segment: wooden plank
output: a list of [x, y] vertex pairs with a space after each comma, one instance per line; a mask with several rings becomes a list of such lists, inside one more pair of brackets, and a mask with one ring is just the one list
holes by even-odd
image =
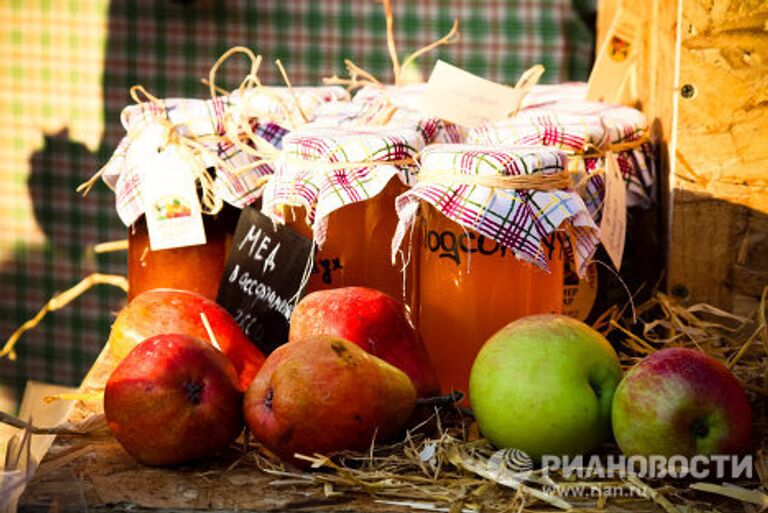
[[680, 84], [693, 94], [679, 97], [674, 173], [672, 183], [673, 197], [669, 267], [669, 283], [672, 290], [687, 291], [692, 301], [705, 301], [728, 309], [751, 310], [757, 302], [762, 288], [768, 283], [768, 250], [765, 244], [756, 243], [765, 237], [768, 208], [768, 82], [768, 4], [755, 0], [683, 0], [680, 63]]
[[[35, 471], [48, 450], [55, 440], [55, 435], [36, 435], [31, 437], [25, 436], [22, 430], [3, 425], [0, 431], [0, 473], [7, 471], [19, 471], [24, 476], [31, 476]], [[37, 427], [52, 427], [58, 425], [66, 416], [71, 405], [71, 401], [61, 401], [50, 403], [45, 403], [44, 398], [51, 395], [71, 392], [75, 389], [58, 385], [29, 381], [25, 390], [18, 417], [23, 420], [32, 421]], [[18, 497], [24, 488], [16, 488], [9, 497], [0, 497], [0, 511], [15, 511]]]
[[[762, 0], [654, 0], [647, 2], [624, 2], [623, 6], [642, 16], [648, 28], [637, 65], [637, 90], [626, 101], [640, 106], [648, 116], [661, 151], [660, 199], [668, 225], [667, 287], [697, 302], [702, 301], [746, 313], [755, 307], [763, 287], [768, 284], [768, 249], [762, 241], [767, 237], [766, 220], [768, 213], [768, 4]], [[598, 42], [603, 38], [613, 16], [622, 3], [615, 0], [600, 0], [598, 15]]]
[[[254, 459], [233, 448], [226, 451], [213, 460], [169, 468], [147, 467], [135, 461], [110, 437], [59, 436], [21, 499], [19, 506], [19, 512], [65, 511], [190, 511], [197, 510], [270, 512], [274, 511], [355, 512], [378, 513], [384, 511], [408, 511], [408, 509], [380, 505], [365, 493], [323, 496], [322, 485], [287, 484], [276, 487], [273, 482], [288, 479], [268, 474], [255, 467]], [[84, 446], [90, 448], [88, 452], [59, 466], [57, 462], [64, 456]]]

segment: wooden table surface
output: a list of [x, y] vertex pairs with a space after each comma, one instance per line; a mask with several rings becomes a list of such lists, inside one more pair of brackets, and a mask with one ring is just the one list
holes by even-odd
[[110, 437], [88, 439], [59, 436], [20, 499], [19, 512], [73, 512], [140, 511], [144, 510], [175, 512], [203, 509], [210, 511], [248, 511], [261, 512], [284, 511], [300, 512], [309, 511], [359, 512], [408, 511], [406, 508], [378, 503], [366, 494], [324, 497], [321, 486], [294, 485], [274, 486], [269, 483], [281, 478], [261, 472], [250, 459], [234, 449], [213, 461], [170, 469], [147, 467], [135, 461]]
[[[332, 489], [327, 497], [321, 484], [300, 479], [308, 475], [278, 476], [269, 474], [258, 468], [255, 458], [234, 447], [210, 461], [170, 468], [155, 468], [142, 465], [130, 457], [110, 435], [98, 437], [59, 436], [51, 448], [20, 499], [18, 511], [22, 513], [125, 512], [179, 513], [200, 510], [215, 512], [245, 511], [250, 512], [307, 512], [370, 513], [419, 511], [402, 505], [395, 505], [361, 491], [341, 493]], [[670, 497], [677, 506], [687, 504], [702, 511], [741, 512], [758, 511], [753, 506], [712, 494], [698, 495], [693, 502], [684, 484], [676, 483], [682, 487]], [[618, 513], [664, 511], [659, 505], [648, 499], [637, 498], [618, 501], [610, 500], [600, 508], [594, 500], [573, 504], [572, 513], [599, 510], [603, 513]], [[453, 512], [448, 503], [424, 505], [420, 510]], [[531, 506], [535, 511], [560, 511], [540, 502]], [[510, 506], [516, 504], [510, 499], [515, 492], [509, 489]], [[407, 501], [407, 498], [398, 497], [392, 501]], [[458, 508], [457, 512], [470, 510]]]

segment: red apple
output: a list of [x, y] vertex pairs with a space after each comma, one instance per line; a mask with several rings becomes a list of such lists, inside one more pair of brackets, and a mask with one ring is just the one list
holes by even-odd
[[350, 342], [334, 336], [321, 335], [278, 347], [268, 358], [246, 393], [244, 404], [244, 419], [254, 438], [287, 461], [302, 464], [293, 458], [295, 453], [310, 455], [317, 453], [326, 454], [347, 449], [366, 450], [375, 436], [377, 440], [384, 440], [397, 433], [403, 426], [415, 406], [416, 392], [410, 379], [401, 371]]
[[364, 287], [347, 287], [313, 292], [301, 300], [292, 313], [290, 324], [289, 341], [294, 342], [310, 339], [312, 335], [329, 334], [349, 340], [371, 354], [378, 357], [406, 373], [414, 383], [419, 397], [427, 397], [439, 394], [439, 387], [434, 369], [430, 362], [423, 342], [409, 319], [404, 305], [385, 293]]
[[715, 358], [694, 350], [682, 348], [669, 348], [651, 354], [632, 368], [618, 386], [614, 396], [612, 415], [614, 435], [621, 450], [628, 455], [641, 455], [684, 456], [743, 453], [749, 448], [752, 420], [747, 395], [731, 372]]
[[207, 457], [230, 445], [242, 430], [242, 397], [234, 367], [222, 353], [201, 340], [181, 334], [161, 334], [153, 337], [139, 344], [119, 363], [107, 382], [104, 397], [104, 409], [109, 428], [119, 443], [137, 460], [149, 465], [171, 465]]
[[201, 318], [201, 313], [205, 314], [222, 352], [229, 358], [238, 373], [241, 390], [245, 391], [263, 363], [265, 357], [243, 332], [231, 316], [223, 307], [199, 294], [183, 290], [169, 289], [153, 289], [140, 294], [121, 310], [113, 324], [108, 342], [118, 359], [125, 357], [134, 347], [147, 338], [164, 333], [181, 333], [210, 342], [210, 338]]

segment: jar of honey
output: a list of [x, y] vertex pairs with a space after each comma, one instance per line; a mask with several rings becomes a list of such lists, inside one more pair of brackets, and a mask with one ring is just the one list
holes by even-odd
[[[502, 145], [543, 145], [561, 149], [572, 156], [569, 160], [569, 170], [573, 173], [575, 182], [580, 183], [578, 190], [595, 222], [600, 224], [605, 193], [605, 158], [602, 153], [609, 150], [615, 153], [627, 190], [627, 208], [647, 210], [653, 207], [656, 193], [655, 160], [653, 145], [648, 142], [648, 124], [645, 115], [638, 110], [630, 107], [586, 100], [586, 88], [576, 83], [534, 87], [526, 99], [528, 106], [519, 111], [515, 117], [473, 128], [467, 136], [470, 143]], [[608, 283], [620, 283], [607, 268], [598, 271], [593, 263], [585, 280], [568, 271], [564, 284], [564, 313], [583, 321], [603, 313], [607, 305], [599, 305], [598, 296], [606, 296]], [[651, 270], [635, 283], [629, 278], [633, 290], [640, 290], [642, 282], [651, 283], [658, 279]], [[628, 226], [628, 239], [644, 231], [641, 226]], [[619, 286], [619, 297], [626, 297], [625, 287]], [[611, 280], [597, 278], [606, 271]], [[623, 267], [633, 267], [629, 261]]]
[[[215, 299], [240, 209], [260, 201], [265, 176], [272, 174], [272, 166], [264, 163], [251, 151], [242, 151], [250, 132], [277, 149], [300, 109], [307, 116], [313, 116], [323, 103], [349, 100], [349, 93], [338, 87], [277, 89], [266, 92], [250, 89], [246, 95], [237, 94], [205, 100], [185, 99], [153, 100], [126, 107], [121, 114], [122, 123], [128, 132], [105, 167], [99, 173], [116, 194], [117, 212], [128, 229], [128, 261], [129, 299], [148, 289], [165, 287], [185, 289]], [[215, 198], [216, 208], [206, 208], [202, 218], [205, 240], [203, 244], [168, 244], [169, 249], [151, 250], [144, 206], [157, 191], [170, 195], [177, 193], [177, 189], [186, 191], [184, 204], [189, 208], [200, 197]], [[239, 133], [242, 139], [238, 144], [231, 143], [226, 127], [232, 119], [247, 120], [248, 133]], [[158, 183], [157, 176], [165, 177], [165, 181]], [[297, 100], [298, 106], [286, 101]], [[168, 178], [171, 173], [180, 180]]]
[[[418, 263], [415, 252], [398, 254], [393, 268], [391, 257], [391, 239], [398, 223], [395, 207], [395, 199], [409, 188], [410, 174], [401, 170], [397, 178], [392, 178], [378, 194], [363, 201], [362, 210], [354, 209], [350, 205], [332, 213], [328, 219], [327, 239], [314, 264], [314, 271], [308, 285], [307, 291], [351, 285], [361, 285], [383, 291], [404, 302], [411, 310], [411, 320], [417, 324], [418, 289], [416, 282]], [[462, 128], [444, 120], [426, 115], [418, 109], [418, 99], [423, 92], [425, 84], [402, 86], [375, 85], [362, 88], [348, 104], [325, 104], [311, 124], [315, 130], [323, 128], [338, 128], [351, 129], [356, 125], [364, 131], [370, 130], [376, 131], [383, 127], [385, 132], [402, 134], [407, 138], [413, 139], [412, 128], [420, 135], [422, 145], [445, 142], [462, 142], [466, 134]], [[358, 229], [364, 236], [359, 250], [347, 250], [364, 265], [363, 276], [355, 270], [344, 268], [343, 257], [338, 257], [338, 242], [345, 244]], [[304, 223], [288, 223], [301, 233], [311, 234], [312, 230]], [[420, 232], [413, 231], [408, 236], [418, 251]], [[365, 257], [361, 252], [364, 247]]]
[[418, 253], [419, 327], [444, 392], [455, 390], [468, 391], [469, 374], [476, 354], [487, 339], [511, 321], [532, 314], [562, 312], [564, 255], [562, 239], [567, 232], [576, 233], [579, 250], [590, 253], [597, 244], [596, 228], [581, 198], [567, 188], [569, 180], [565, 155], [557, 149], [460, 145], [431, 145], [422, 152], [419, 182], [397, 200], [400, 220], [394, 247], [404, 238], [405, 228], [415, 222], [419, 225], [421, 249]]
[[215, 300], [240, 210], [226, 205], [217, 215], [203, 215], [206, 238], [205, 244], [153, 251], [150, 247], [149, 234], [144, 216], [140, 217], [129, 229], [128, 244], [128, 300], [147, 290], [158, 288], [173, 288], [186, 290], [198, 293], [210, 299]]
[[398, 221], [395, 206], [395, 198], [408, 188], [407, 183], [414, 167], [414, 158], [424, 145], [421, 133], [413, 128], [391, 127], [347, 127], [307, 126], [287, 135], [283, 142], [283, 153], [276, 164], [275, 175], [265, 189], [263, 211], [277, 222], [283, 222], [298, 232], [313, 239], [316, 245], [314, 264], [306, 292], [349, 286], [363, 286], [383, 291], [415, 309], [415, 269], [408, 266], [404, 277], [402, 265], [394, 265], [391, 260], [391, 238]]

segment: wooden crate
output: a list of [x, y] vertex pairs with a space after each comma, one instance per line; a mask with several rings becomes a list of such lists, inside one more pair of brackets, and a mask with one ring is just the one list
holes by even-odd
[[651, 0], [647, 2], [600, 0], [598, 11], [598, 49], [618, 8], [629, 10], [643, 19], [644, 32], [634, 77], [624, 93], [648, 114], [655, 134], [662, 142], [662, 200], [667, 221], [667, 287], [672, 293], [741, 313], [752, 311], [768, 281], [768, 3], [763, 0]]

